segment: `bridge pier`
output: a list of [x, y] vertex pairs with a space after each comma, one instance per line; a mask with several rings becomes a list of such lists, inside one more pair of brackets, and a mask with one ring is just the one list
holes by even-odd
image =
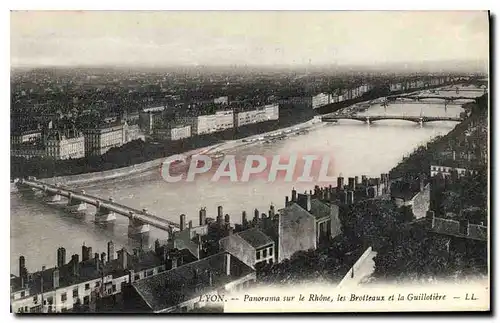
[[[103, 206], [102, 206], [100, 202], [98, 202], [96, 206], [96, 212], [94, 218], [95, 222], [98, 223], [104, 223], [111, 222], [115, 220], [116, 220], [116, 213], [107, 208]], [[112, 198], [108, 199], [112, 202]]]
[[150, 231], [150, 227], [149, 224], [147, 224], [137, 219], [133, 218], [129, 218], [128, 235], [129, 237], [134, 238], [139, 237], [142, 235], [146, 234]]
[[53, 203], [55, 203], [61, 201], [61, 195], [59, 195], [59, 194], [47, 191], [45, 191], [46, 199], [45, 197], [46, 202]]
[[72, 198], [72, 193], [69, 193], [69, 196], [67, 205], [67, 209], [71, 212], [79, 212], [84, 211], [87, 209], [87, 205], [86, 203], [76, 199], [73, 196]]

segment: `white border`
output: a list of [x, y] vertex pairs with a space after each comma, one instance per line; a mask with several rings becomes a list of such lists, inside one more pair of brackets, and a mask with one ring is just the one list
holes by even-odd
[[[334, 2], [315, 0], [302, 1], [292, 0], [268, 0], [259, 2], [226, 0], [194, 0], [164, 1], [158, 2], [144, 0], [138, 1], [112, 1], [107, 2], [94, 0], [78, 1], [65, 1], [49, 0], [41, 1], [14, 0], [1, 2], [5, 7], [0, 18], [2, 42], [2, 71], [3, 81], [1, 94], [3, 105], [1, 109], [2, 116], [1, 120], [6, 123], [1, 128], [2, 134], [1, 147], [4, 152], [2, 156], [2, 193], [3, 219], [9, 219], [10, 188], [8, 188], [9, 178], [8, 172], [9, 166], [9, 144], [10, 132], [8, 123], [10, 102], [9, 98], [10, 42], [9, 27], [10, 23], [9, 10], [168, 10], [335, 10], [486, 10], [491, 9], [493, 13], [497, 12], [498, 0], [474, 1], [450, 1], [422, 0], [410, 2], [409, 1], [371, 0], [351, 0], [343, 2]], [[7, 291], [8, 283], [7, 278], [10, 274], [10, 266], [1, 266], [2, 283], [1, 302], [3, 308], [7, 313], [10, 300]], [[8, 222], [1, 226], [3, 243], [6, 253], [10, 253], [10, 227]], [[177, 319], [188, 321], [196, 319], [192, 317], [167, 317], [168, 320]], [[262, 321], [272, 320], [276, 318], [256, 317], [247, 318]], [[317, 317], [323, 320], [339, 320], [345, 317]], [[134, 316], [130, 319], [141, 321], [149, 320], [150, 316], [143, 318]], [[103, 321], [109, 317], [94, 317], [95, 321]], [[203, 319], [217, 320], [221, 318], [208, 316]], [[498, 126], [500, 117], [497, 111], [495, 121]], [[14, 315], [9, 315], [7, 321], [15, 320]], [[498, 89], [496, 84], [492, 92], [496, 94]], [[73, 320], [83, 320], [80, 315]], [[302, 318], [285, 317], [286, 320]], [[498, 298], [495, 298], [495, 305], [498, 305]], [[233, 320], [239, 318], [231, 316], [229, 319]], [[386, 320], [385, 316], [376, 318]], [[500, 145], [497, 141], [495, 148]], [[493, 235], [496, 231], [491, 228]], [[498, 184], [496, 177], [494, 182]], [[411, 319], [405, 316], [405, 320]]]

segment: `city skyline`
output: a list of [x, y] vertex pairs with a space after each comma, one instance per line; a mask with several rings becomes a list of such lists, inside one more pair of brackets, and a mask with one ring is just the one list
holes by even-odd
[[173, 66], [180, 65], [197, 66], [201, 65], [298, 66], [333, 66], [420, 63], [456, 60], [482, 63], [488, 61], [489, 45], [488, 13], [484, 11], [386, 12], [312, 11], [294, 12], [289, 11], [237, 12], [206, 11], [176, 12], [69, 12], [11, 12], [11, 67], [78, 66], [112, 65], [119, 66]]

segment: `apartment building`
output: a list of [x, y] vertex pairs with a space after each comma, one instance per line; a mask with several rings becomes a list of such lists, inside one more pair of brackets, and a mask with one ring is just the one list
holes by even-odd
[[95, 128], [87, 129], [84, 131], [85, 143], [85, 155], [101, 155], [105, 153], [112, 148], [122, 146], [125, 142], [125, 138], [126, 124], [121, 121], [114, 121], [116, 122], [104, 123]]
[[61, 131], [53, 131], [47, 136], [45, 144], [46, 156], [51, 157], [57, 160], [74, 159], [81, 158], [85, 156], [85, 138], [81, 132], [74, 129], [71, 130]]

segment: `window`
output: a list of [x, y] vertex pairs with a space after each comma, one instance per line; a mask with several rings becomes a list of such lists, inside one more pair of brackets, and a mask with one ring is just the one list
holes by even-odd
[[260, 256], [260, 251], [257, 251], [256, 254], [256, 258], [258, 261], [261, 257]]
[[25, 297], [25, 291], [22, 291], [20, 294], [21, 299], [22, 298]]
[[73, 298], [78, 297], [78, 288], [74, 288], [73, 291]]
[[24, 312], [28, 312], [28, 306], [25, 306], [24, 308]]
[[33, 302], [36, 303], [38, 302], [38, 295], [35, 295], [33, 298]]
[[85, 285], [85, 290], [89, 290], [90, 288], [90, 284], [88, 283], [86, 284]]
[[152, 276], [153, 274], [153, 270], [150, 270], [146, 272], [146, 276], [149, 277], [147, 276]]
[[269, 249], [269, 256], [272, 256], [273, 254], [273, 249], [271, 246]]
[[68, 294], [64, 293], [62, 294], [61, 295], [61, 301], [64, 302], [67, 300], [67, 295]]
[[134, 276], [134, 280], [139, 280], [140, 278], [140, 274], [135, 274]]
[[262, 250], [263, 256], [263, 258], [266, 258], [267, 256], [267, 249], [263, 249], [265, 250]]

